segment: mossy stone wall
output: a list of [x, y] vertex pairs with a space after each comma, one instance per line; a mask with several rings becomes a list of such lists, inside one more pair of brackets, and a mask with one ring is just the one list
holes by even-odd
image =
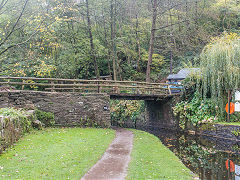
[[0, 92], [0, 108], [10, 107], [21, 108], [36, 108], [43, 111], [48, 112], [54, 113], [56, 125], [65, 126], [82, 126], [83, 124], [88, 125], [88, 124], [96, 126], [107, 127], [111, 127], [110, 114], [110, 99], [109, 95], [105, 94], [83, 94], [79, 93], [51, 92], [27, 91], [13, 91], [9, 92]]
[[223, 139], [235, 141], [240, 141], [240, 126], [231, 125], [213, 124], [204, 124], [197, 128], [197, 134], [206, 136], [210, 136], [211, 137]]
[[35, 119], [34, 111], [30, 111], [26, 112], [26, 115], [20, 117], [0, 116], [0, 152], [1, 154], [3, 150], [12, 145], [21, 137], [21, 135], [30, 130], [28, 125], [23, 123], [29, 123], [31, 124]]

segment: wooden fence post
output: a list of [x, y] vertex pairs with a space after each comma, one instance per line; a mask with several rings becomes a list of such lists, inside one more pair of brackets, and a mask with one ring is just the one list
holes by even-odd
[[73, 92], [75, 92], [75, 89], [76, 81], [74, 81]]
[[97, 92], [100, 93], [100, 86], [98, 81], [97, 84]]
[[168, 86], [169, 94], [171, 95], [172, 94], [171, 89], [169, 84]]
[[8, 81], [7, 86], [10, 86], [10, 77], [9, 76], [7, 77]]
[[55, 89], [54, 82], [54, 81], [51, 81], [51, 92], [54, 92], [54, 87]]
[[[24, 84], [22, 84], [22, 90], [24, 90]], [[22, 83], [25, 83], [25, 80], [22, 80]]]

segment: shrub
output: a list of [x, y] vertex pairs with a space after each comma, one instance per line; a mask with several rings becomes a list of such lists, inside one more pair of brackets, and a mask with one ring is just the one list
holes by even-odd
[[[26, 111], [22, 110], [18, 110], [13, 108], [3, 108], [1, 109], [0, 110], [0, 115], [5, 117], [9, 117], [14, 123], [15, 125], [19, 124], [19, 125], [22, 129], [23, 133], [28, 132], [30, 131], [28, 130], [30, 130], [32, 126], [31, 125], [33, 119], [34, 119], [33, 117], [29, 117], [30, 113], [29, 115]], [[8, 123], [7, 121], [6, 123]]]
[[40, 110], [36, 110], [35, 112], [36, 116], [37, 119], [43, 123], [46, 127], [50, 127], [54, 125], [55, 124], [54, 115], [53, 113], [49, 112], [45, 112]]
[[137, 119], [144, 110], [144, 103], [143, 101], [125, 100], [116, 100], [111, 102], [111, 120], [113, 125], [116, 125], [122, 127], [124, 126], [127, 120], [131, 120], [136, 127], [136, 123]]
[[188, 122], [192, 124], [193, 126], [197, 126], [201, 124], [208, 123], [212, 123], [219, 120], [219, 114], [217, 114], [217, 111], [218, 107], [213, 104], [210, 100], [203, 100], [198, 93], [195, 93], [193, 97], [190, 101], [183, 101], [179, 103], [178, 102], [174, 108], [173, 106], [173, 109], [174, 115], [178, 117], [179, 119], [179, 124], [182, 129], [185, 129]]
[[35, 117], [33, 113], [27, 112], [23, 110], [19, 110], [11, 108], [4, 108], [0, 109], [0, 153], [7, 147], [11, 145], [18, 140], [21, 136], [23, 134], [30, 131], [32, 122], [33, 121], [35, 120]]

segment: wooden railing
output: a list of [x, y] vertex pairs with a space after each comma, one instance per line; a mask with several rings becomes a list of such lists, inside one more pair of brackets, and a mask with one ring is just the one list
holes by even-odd
[[99, 93], [118, 94], [122, 94], [145, 95], [167, 95], [176, 94], [182, 91], [182, 87], [178, 85], [172, 85], [164, 83], [152, 83], [132, 81], [123, 81], [101, 80], [92, 80], [70, 79], [44, 78], [23, 77], [0, 77], [0, 86], [4, 85], [13, 87], [20, 90], [36, 90], [40, 91], [63, 92], [70, 92], [93, 93]]

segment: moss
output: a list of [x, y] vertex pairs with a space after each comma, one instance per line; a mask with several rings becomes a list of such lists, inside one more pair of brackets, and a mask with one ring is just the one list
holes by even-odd
[[216, 126], [215, 128], [213, 123], [204, 123], [206, 124], [202, 124], [199, 128], [200, 130], [205, 131], [205, 130], [214, 131], [216, 130]]
[[51, 127], [55, 124], [54, 115], [53, 113], [49, 112], [45, 112], [40, 110], [36, 110], [35, 112], [36, 116], [36, 118], [40, 121], [47, 127]]
[[1, 109], [0, 110], [0, 115], [4, 117], [1, 118], [0, 128], [1, 132], [0, 147], [0, 153], [6, 148], [14, 143], [20, 138], [22, 134], [29, 132], [32, 128], [32, 121], [36, 120], [35, 119], [35, 117], [33, 114], [29, 114], [29, 113], [23, 110], [19, 110], [11, 108], [3, 108]]
[[3, 108], [1, 109], [0, 110], [0, 115], [4, 116], [5, 118], [3, 120], [6, 125], [6, 127], [9, 123], [13, 123], [15, 127], [20, 125], [20, 126], [22, 129], [23, 133], [28, 132], [29, 132], [32, 127], [31, 124], [34, 119], [35, 119], [33, 115], [29, 115], [26, 111], [22, 110], [18, 110], [13, 108]]
[[215, 124], [225, 125], [229, 125], [240, 126], [240, 122], [219, 122]]

